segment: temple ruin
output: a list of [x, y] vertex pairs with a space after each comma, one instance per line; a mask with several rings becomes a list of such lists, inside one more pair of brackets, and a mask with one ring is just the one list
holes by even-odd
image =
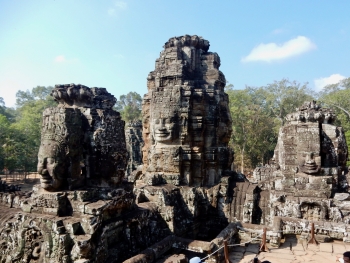
[[220, 64], [220, 58], [217, 53], [208, 52], [209, 42], [201, 37], [186, 35], [182, 37], [176, 37], [169, 39], [159, 57], [156, 61], [155, 70], [148, 75], [147, 82], [148, 91], [143, 100], [143, 134], [145, 145], [143, 149], [143, 166], [144, 180], [147, 184], [155, 185], [167, 182], [175, 185], [206, 186], [210, 187], [219, 183], [222, 177], [228, 176], [233, 158], [232, 150], [227, 146], [231, 136], [232, 128], [232, 122], [228, 106], [228, 97], [224, 90], [226, 83], [224, 74], [219, 70]]
[[147, 78], [147, 90], [142, 103], [142, 120], [125, 124], [119, 113], [112, 109], [117, 99], [103, 88], [91, 88], [78, 84], [56, 85], [51, 94], [58, 105], [43, 112], [41, 142], [38, 157], [38, 172], [41, 177], [39, 185], [35, 185], [32, 192], [21, 192], [0, 182], [0, 262], [52, 262], [81, 263], [124, 262], [128, 263], [149, 262], [187, 262], [190, 256], [198, 255], [210, 262], [222, 262], [223, 250], [211, 254], [222, 246], [225, 239], [230, 245], [256, 237], [256, 230], [268, 226], [268, 241], [278, 247], [283, 234], [296, 233], [306, 236], [310, 222], [315, 222], [317, 238], [341, 239], [349, 243], [350, 197], [348, 190], [349, 175], [346, 165], [348, 151], [343, 130], [334, 125], [335, 115], [331, 110], [322, 108], [314, 102], [306, 102], [293, 113], [286, 115], [287, 122], [280, 130], [274, 156], [269, 165], [256, 168], [250, 181], [230, 169], [234, 156], [228, 145], [232, 131], [232, 122], [228, 104], [228, 97], [224, 90], [226, 83], [225, 76], [219, 69], [221, 61], [217, 53], [209, 52], [209, 42], [201, 37], [186, 35], [169, 39]]
[[312, 222], [315, 224], [317, 236], [322, 240], [341, 239], [348, 242], [350, 207], [348, 187], [349, 177], [347, 165], [348, 149], [342, 128], [334, 125], [335, 115], [331, 109], [322, 108], [313, 101], [306, 102], [294, 112], [286, 116], [286, 124], [280, 129], [277, 144], [270, 165], [256, 168], [253, 174], [253, 179], [249, 182], [250, 188], [245, 191], [246, 195], [252, 197], [243, 203], [243, 212], [238, 219], [245, 223], [250, 223], [274, 226], [277, 234], [278, 230], [283, 233], [296, 232], [307, 235], [306, 229], [309, 229]]

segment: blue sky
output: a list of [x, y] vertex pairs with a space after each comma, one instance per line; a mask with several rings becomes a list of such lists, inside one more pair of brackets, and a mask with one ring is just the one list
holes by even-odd
[[119, 1], [75, 0], [0, 0], [0, 97], [4, 98], [7, 107], [15, 106], [15, 95], [18, 90], [30, 90], [37, 85], [52, 86], [56, 84], [79, 83], [91, 87], [104, 87], [118, 99], [120, 95], [135, 91], [142, 95], [147, 92], [146, 81], [148, 73], [154, 69], [155, 61], [161, 51], [164, 44], [170, 37], [188, 34], [201, 36], [210, 41], [210, 51], [217, 52], [221, 58], [221, 70], [225, 75], [227, 80], [238, 89], [248, 86], [261, 86], [286, 78], [303, 83], [308, 82], [310, 88], [319, 89], [324, 85], [350, 76], [350, 15], [350, 1], [294, 0], [285, 1], [259, 0], [247, 0], [243, 1], [227, 0], [214, 1], [204, 0], [123, 0]]

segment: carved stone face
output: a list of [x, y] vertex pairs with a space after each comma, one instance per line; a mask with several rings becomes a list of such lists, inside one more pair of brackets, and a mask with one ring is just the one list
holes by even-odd
[[228, 143], [231, 137], [232, 130], [231, 126], [229, 126], [225, 123], [224, 122], [220, 122], [218, 126], [217, 133], [217, 137], [218, 137], [220, 142], [227, 143]]
[[320, 171], [321, 163], [321, 157], [316, 154], [317, 153], [311, 152], [303, 152], [298, 154], [298, 161], [299, 169], [303, 172], [309, 174], [315, 174], [319, 172]]
[[39, 151], [38, 157], [38, 161], [37, 170], [41, 177], [40, 180], [42, 188], [49, 191], [53, 190], [57, 190], [61, 188], [63, 184], [64, 180], [65, 168], [64, 160], [61, 160], [61, 155], [57, 154], [59, 151], [57, 142], [50, 140], [44, 140], [41, 144]]
[[174, 140], [178, 138], [178, 134], [177, 129], [178, 124], [176, 123], [175, 118], [171, 118], [170, 117], [166, 118], [162, 118], [154, 119], [152, 122], [152, 134], [155, 141], [156, 142], [161, 142], [161, 143], [174, 141]]

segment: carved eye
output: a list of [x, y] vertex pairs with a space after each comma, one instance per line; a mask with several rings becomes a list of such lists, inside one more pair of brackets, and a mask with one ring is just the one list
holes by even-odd
[[155, 122], [155, 124], [159, 124], [160, 123], [159, 119], [156, 119]]

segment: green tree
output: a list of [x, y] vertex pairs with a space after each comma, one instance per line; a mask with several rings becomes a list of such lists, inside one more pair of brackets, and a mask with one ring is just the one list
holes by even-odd
[[233, 147], [236, 153], [235, 161], [237, 166], [239, 166], [242, 172], [247, 168], [255, 168], [259, 163], [264, 164], [272, 157], [277, 140], [279, 128], [284, 124], [286, 114], [292, 112], [306, 101], [314, 100], [312, 94], [306, 83], [302, 85], [295, 81], [291, 81], [284, 79], [262, 87], [247, 87], [242, 90], [233, 90], [232, 85], [226, 86], [230, 101], [230, 108], [233, 121], [233, 132], [232, 139]]
[[11, 171], [12, 169], [13, 171], [16, 167], [16, 161], [17, 157], [15, 144], [16, 142], [8, 137], [6, 137], [3, 144], [2, 143], [3, 157], [3, 168], [4, 168]]
[[3, 98], [1, 96], [0, 99], [0, 114], [4, 115], [10, 122], [14, 122], [16, 114], [16, 112], [14, 108], [9, 108], [5, 106], [5, 102]]
[[296, 81], [290, 81], [287, 79], [282, 79], [266, 86], [259, 88], [261, 93], [265, 93], [266, 107], [271, 111], [271, 115], [279, 120], [281, 125], [283, 125], [285, 121], [285, 116], [289, 113], [295, 111], [295, 109], [303, 104], [303, 102], [308, 101], [314, 100], [315, 94], [308, 88], [307, 83], [301, 84]]
[[[4, 100], [1, 96], [0, 98], [0, 114], [4, 117], [5, 117], [5, 113], [6, 109]], [[1, 122], [1, 118], [0, 120]], [[1, 137], [1, 133], [0, 134]], [[1, 128], [1, 125], [0, 127]], [[0, 131], [1, 132], [1, 130]]]
[[4, 169], [5, 167], [6, 157], [5, 152], [6, 154], [6, 140], [8, 136], [10, 124], [5, 115], [0, 114], [0, 171]]
[[242, 173], [244, 173], [247, 167], [251, 168], [255, 167], [258, 163], [263, 163], [270, 157], [269, 155], [273, 150], [277, 138], [276, 133], [273, 128], [274, 125], [273, 120], [269, 115], [269, 113], [262, 102], [258, 100], [259, 95], [255, 93], [260, 91], [248, 87], [243, 90], [238, 90], [228, 89], [227, 92], [229, 96], [230, 104], [230, 108], [233, 124], [232, 144], [235, 151], [238, 155], [235, 159], [237, 166], [239, 166]]
[[319, 101], [325, 106], [327, 106], [333, 109], [337, 116], [337, 124], [343, 127], [345, 131], [350, 131], [350, 99], [349, 101], [350, 95], [350, 77], [342, 80], [338, 83], [325, 86], [319, 94]]
[[38, 86], [29, 91], [18, 91], [16, 95], [16, 100], [17, 108], [15, 111], [15, 119], [6, 118], [7, 124], [6, 122], [7, 128], [1, 141], [2, 145], [3, 166], [6, 166], [9, 170], [20, 169], [26, 171], [36, 171], [37, 156], [40, 144], [40, 137], [42, 114], [45, 108], [56, 105], [56, 104], [49, 94], [51, 93], [52, 87], [46, 87]]
[[115, 109], [116, 110], [120, 112], [123, 119], [128, 122], [129, 121], [137, 120], [141, 119], [142, 103], [142, 99], [140, 95], [138, 93], [134, 92], [129, 92], [129, 93], [125, 95], [121, 95], [119, 99], [116, 104]]
[[19, 117], [17, 121], [10, 126], [13, 131], [13, 137], [18, 147], [17, 153], [18, 169], [22, 169], [26, 171], [30, 170], [31, 171], [35, 170], [37, 159], [37, 155], [40, 143], [41, 124], [42, 118], [42, 114], [43, 110], [49, 106], [43, 101], [31, 101], [23, 105], [19, 110]]
[[30, 90], [23, 91], [19, 90], [16, 94], [16, 105], [17, 107], [21, 107], [27, 104], [28, 103], [35, 102], [33, 101], [48, 100], [50, 104], [51, 102], [52, 104], [53, 99], [50, 95], [53, 88], [52, 86], [46, 86], [48, 87], [42, 86], [38, 86], [29, 91]]

